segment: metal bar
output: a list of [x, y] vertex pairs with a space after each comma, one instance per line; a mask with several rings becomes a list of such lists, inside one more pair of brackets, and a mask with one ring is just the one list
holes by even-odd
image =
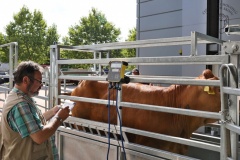
[[240, 89], [236, 88], [228, 87], [224, 87], [222, 88], [224, 93], [227, 94], [231, 94], [235, 95], [240, 96]]
[[207, 35], [197, 32], [195, 32], [196, 35], [198, 39], [203, 40], [205, 40], [212, 43], [216, 43], [222, 45], [225, 41], [211, 36]]
[[228, 129], [236, 133], [240, 134], [240, 127], [233, 124], [227, 123], [225, 125], [227, 129]]
[[210, 55], [208, 56], [177, 56], [171, 57], [173, 56], [165, 57], [153, 57], [129, 58], [112, 58], [92, 59], [76, 59], [68, 60], [60, 59], [62, 60], [57, 60], [57, 64], [93, 64], [91, 63], [98, 64], [109, 64], [110, 61], [124, 61], [129, 63], [129, 65], [141, 64], [142, 65], [169, 65], [196, 64], [222, 64], [227, 62], [228, 60], [228, 55]]
[[109, 43], [90, 45], [75, 46], [71, 46], [57, 45], [61, 48], [59, 49], [69, 49], [83, 51], [95, 51], [110, 50], [114, 49], [133, 48], [140, 48], [144, 47], [163, 46], [168, 46], [186, 44], [190, 44], [190, 36], [186, 37], [179, 37], [169, 38], [155, 39], [141, 40], [135, 41], [119, 42]]
[[[13, 75], [13, 59], [14, 45], [16, 44], [12, 43], [11, 44], [9, 50], [9, 75]], [[13, 78], [12, 80], [11, 76], [9, 76], [9, 88], [12, 88], [13, 86]]]
[[[75, 101], [87, 102], [91, 103], [106, 104], [107, 106], [108, 102], [109, 101], [100, 99], [89, 98], [83, 97], [71, 96], [59, 95], [58, 98], [61, 99], [67, 99]], [[113, 102], [115, 103], [115, 101], [110, 101]]]
[[220, 146], [206, 143], [202, 142], [199, 142], [188, 139], [186, 139], [178, 137], [171, 136], [157, 133], [149, 132], [141, 130], [135, 129], [124, 127], [121, 129], [125, 132], [133, 133], [139, 135], [145, 136], [158, 139], [170, 141], [171, 142], [183, 144], [196, 147], [210, 150], [218, 152], [220, 152]]
[[128, 107], [132, 108], [148, 110], [160, 112], [171, 113], [184, 115], [191, 116], [202, 117], [207, 118], [220, 119], [221, 115], [218, 113], [203, 111], [187, 109], [176, 108], [163, 106], [158, 106], [142, 104], [130, 103], [125, 102], [121, 102], [120, 106], [121, 105], [123, 107]]
[[[210, 86], [219, 86], [220, 84], [220, 80], [213, 80], [209, 81], [196, 79], [182, 79], [184, 78], [176, 79], [171, 79], [159, 76], [159, 78], [151, 78], [153, 77], [146, 78], [139, 76], [140, 77], [135, 76], [135, 77], [130, 76], [130, 82], [136, 83], [134, 82], [147, 83], [157, 83], [174, 84], [191, 85], [196, 85], [205, 86], [209, 85]], [[106, 81], [107, 76], [75, 76], [61, 75], [57, 78], [62, 79], [80, 80], [89, 80], [102, 81]]]
[[[89, 51], [100, 51], [117, 49], [130, 48], [141, 48], [146, 47], [163, 46], [167, 46], [192, 44], [191, 41], [192, 40], [190, 36], [185, 36], [187, 37], [180, 37], [168, 38], [154, 39], [142, 40], [123, 42], [119, 42], [100, 44], [90, 45], [74, 46], [70, 46], [58, 45], [60, 49], [67, 50]], [[221, 43], [221, 41], [214, 39], [216, 38], [212, 38], [209, 36], [204, 36], [204, 35], [197, 32], [194, 32], [192, 33], [197, 35], [195, 39], [195, 41], [198, 41], [198, 43], [206, 43], [204, 44], [213, 43]], [[198, 40], [198, 36], [200, 37]]]
[[99, 130], [97, 128], [96, 130], [98, 135], [101, 136], [101, 134]]
[[197, 55], [197, 39], [196, 32], [191, 32], [191, 56], [193, 56]]
[[[119, 106], [120, 105], [122, 107], [126, 107], [140, 109], [155, 111], [160, 112], [165, 112], [169, 113], [180, 114], [184, 115], [202, 117], [207, 118], [220, 119], [221, 115], [218, 113], [203, 111], [194, 110], [188, 109], [175, 108], [171, 107], [161, 106], [151, 105], [134, 103], [124, 102], [120, 102]], [[71, 96], [67, 96], [59, 95], [58, 99], [59, 98], [64, 99], [70, 99], [68, 100], [87, 102], [92, 103], [103, 104], [107, 105], [108, 103], [108, 101], [106, 100], [90, 98], [81, 97]], [[117, 103], [114, 101], [110, 101], [115, 104]]]
[[114, 139], [117, 140], [118, 140], [117, 135], [113, 133]]
[[[230, 148], [227, 138], [228, 140], [228, 136], [229, 136], [226, 128], [224, 122], [226, 122], [226, 115], [222, 112], [224, 114], [221, 114], [221, 139], [220, 146], [221, 144], [220, 159], [222, 160], [226, 160], [227, 158], [228, 152], [229, 154], [229, 148]], [[221, 99], [221, 111], [224, 111], [228, 110], [228, 106], [227, 102], [228, 98], [226, 94], [224, 94], [223, 89], [224, 86], [227, 86], [227, 81], [226, 68], [227, 68], [224, 64], [220, 69], [220, 81]]]
[[6, 91], [10, 91], [11, 89], [7, 87], [1, 86], [0, 85], [0, 89]]
[[193, 85], [206, 86], [210, 85], [208, 86], [219, 86], [220, 82], [219, 80], [214, 80], [208, 81], [204, 80], [190, 79], [175, 79], [159, 78], [130, 78], [130, 82], [151, 83], [158, 83], [156, 84], [162, 83], [167, 84], [184, 85]]
[[[56, 57], [55, 56], [55, 48], [51, 48], [50, 49], [50, 69], [52, 69], [52, 71], [50, 71], [50, 75], [48, 76], [50, 76], [49, 87], [50, 88], [49, 93], [49, 106], [54, 106], [55, 102], [54, 93], [55, 89], [53, 88], [56, 86], [53, 86], [54, 81], [53, 72], [53, 68], [55, 64], [54, 62]], [[55, 47], [55, 45], [53, 46]]]
[[16, 42], [15, 47], [15, 51], [14, 64], [13, 68], [14, 70], [17, 66], [18, 64], [18, 43], [16, 41], [15, 44]]
[[16, 42], [11, 42], [6, 44], [0, 45], [0, 48], [12, 45], [18, 45], [18, 43]]

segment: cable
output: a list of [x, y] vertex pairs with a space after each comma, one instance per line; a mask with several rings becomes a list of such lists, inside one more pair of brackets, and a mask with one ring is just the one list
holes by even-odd
[[108, 144], [107, 159], [108, 160], [110, 148], [110, 89], [114, 88], [114, 90], [115, 88], [117, 92], [116, 95], [116, 106], [117, 114], [119, 121], [120, 125], [119, 123], [120, 127], [120, 136], [122, 145], [122, 149], [124, 154], [124, 160], [126, 160], [126, 154], [124, 145], [123, 141], [122, 130], [122, 122], [118, 108], [118, 92], [121, 88], [119, 87], [119, 83], [113, 83], [115, 84], [109, 83], [108, 92], [108, 106], [107, 104], [108, 110]]
[[[118, 90], [122, 89], [118, 86], [116, 86], [116, 92], [117, 90], [116, 97], [116, 107], [117, 113], [119, 120], [120, 125], [119, 123], [120, 127], [120, 134], [122, 145], [122, 147], [124, 155], [124, 160], [126, 160], [126, 154], [124, 145], [123, 141], [122, 130], [122, 123], [120, 115], [118, 108]], [[119, 85], [119, 83], [116, 84]]]

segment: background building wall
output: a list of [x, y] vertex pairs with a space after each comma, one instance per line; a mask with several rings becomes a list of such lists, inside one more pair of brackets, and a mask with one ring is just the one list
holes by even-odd
[[[137, 19], [138, 17], [137, 26], [137, 40], [152, 39], [162, 38], [177, 37], [182, 37], [182, 0], [170, 0], [172, 1], [164, 0], [159, 1], [157, 0], [138, 0]], [[141, 57], [145, 57], [174, 56], [178, 56], [181, 46], [173, 46], [169, 47], [160, 47], [142, 48], [137, 50], [137, 56]], [[139, 66], [140, 72], [141, 74], [152, 75], [156, 75], [165, 73], [165, 75], [181, 75], [181, 68], [174, 66]], [[166, 73], [166, 68], [170, 72]]]
[[[209, 26], [211, 27], [212, 22], [211, 19], [212, 17], [209, 18], [207, 14], [209, 8], [211, 12], [209, 1], [205, 0], [198, 1], [196, 0], [170, 0], [172, 1], [164, 0], [137, 0], [137, 40], [151, 39], [164, 38], [177, 37], [190, 36], [192, 31], [196, 31], [205, 34], [209, 34]], [[219, 28], [215, 28], [219, 33], [218, 38], [225, 40], [240, 40], [240, 35], [233, 35], [227, 36], [224, 32], [224, 27], [228, 24], [240, 24], [240, 5], [239, 0], [215, 0], [216, 3], [219, 3]], [[148, 75], [171, 75], [194, 76], [198, 76], [206, 66], [204, 65], [185, 65], [183, 66], [138, 66], [141, 74]], [[137, 49], [137, 57], [145, 57], [152, 56], [150, 57], [169, 56], [179, 56], [179, 51], [182, 50], [182, 56], [190, 56], [190, 46], [185, 45], [183, 46], [159, 47], [147, 48], [143, 48]], [[217, 46], [198, 45], [198, 55], [204, 55], [213, 54], [209, 52], [211, 51], [216, 52], [218, 55], [220, 48]]]

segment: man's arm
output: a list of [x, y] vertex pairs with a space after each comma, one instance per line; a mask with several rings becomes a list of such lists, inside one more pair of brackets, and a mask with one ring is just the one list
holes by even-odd
[[57, 106], [53, 107], [53, 108], [49, 110], [44, 113], [43, 114], [43, 115], [46, 120], [47, 121], [51, 119], [58, 111], [60, 108]]
[[54, 121], [52, 121], [43, 127], [43, 129], [37, 132], [30, 135], [30, 136], [34, 142], [38, 143], [36, 144], [41, 144], [51, 137], [55, 132], [60, 125], [62, 120], [63, 122], [69, 115], [69, 111], [70, 111], [68, 107], [67, 107], [63, 109], [60, 109], [56, 114], [57, 117], [52, 120]]

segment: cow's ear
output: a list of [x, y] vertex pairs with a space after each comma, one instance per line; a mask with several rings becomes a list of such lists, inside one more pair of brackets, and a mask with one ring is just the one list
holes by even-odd
[[205, 79], [209, 79], [215, 77], [212, 72], [211, 70], [207, 69], [203, 71], [202, 75], [203, 75]]

